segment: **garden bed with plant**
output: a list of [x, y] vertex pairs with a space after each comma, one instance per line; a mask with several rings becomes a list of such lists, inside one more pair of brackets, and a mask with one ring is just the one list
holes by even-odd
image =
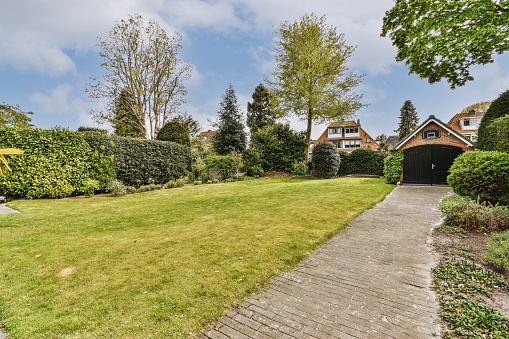
[[14, 201], [8, 204], [22, 213], [3, 215], [0, 227], [0, 319], [11, 338], [108, 338], [185, 338], [196, 335], [208, 324], [220, 317], [226, 309], [237, 306], [253, 293], [260, 290], [274, 275], [293, 267], [324, 241], [347, 226], [353, 218], [382, 200], [394, 187], [379, 179], [342, 178], [330, 180], [312, 180], [289, 178], [265, 178], [217, 185], [198, 185], [121, 196], [87, 199], [33, 200]]

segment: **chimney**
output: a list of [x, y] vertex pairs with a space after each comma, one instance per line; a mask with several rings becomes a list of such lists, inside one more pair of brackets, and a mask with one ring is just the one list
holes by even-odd
[[473, 117], [474, 115], [475, 117], [476, 113], [475, 109], [471, 109], [473, 110], [468, 111], [469, 116]]
[[360, 119], [357, 120], [357, 125], [361, 126], [359, 125], [362, 125], [360, 123]]

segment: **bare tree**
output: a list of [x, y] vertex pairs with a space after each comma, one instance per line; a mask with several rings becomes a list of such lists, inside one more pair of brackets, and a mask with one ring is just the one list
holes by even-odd
[[103, 81], [92, 79], [94, 83], [88, 86], [87, 91], [91, 99], [108, 99], [108, 104], [106, 112], [93, 112], [95, 119], [101, 122], [106, 121], [111, 122], [114, 117], [114, 108], [115, 102], [125, 90], [133, 100], [129, 101], [132, 106], [130, 110], [141, 127], [143, 135], [149, 139], [154, 139], [157, 132], [185, 100], [186, 90], [182, 82], [189, 78], [192, 70], [192, 65], [179, 59], [178, 53], [181, 49], [181, 36], [177, 31], [170, 37], [160, 25], [152, 18], [145, 27], [142, 16], [136, 14], [127, 19], [116, 23], [110, 30], [108, 39], [103, 40], [98, 38], [97, 45], [100, 49], [99, 55], [103, 61], [101, 66], [104, 70]]

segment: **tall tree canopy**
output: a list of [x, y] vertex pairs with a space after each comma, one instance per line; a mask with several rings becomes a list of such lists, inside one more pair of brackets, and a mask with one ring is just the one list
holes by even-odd
[[249, 127], [251, 134], [257, 131], [275, 123], [277, 118], [276, 113], [270, 101], [270, 94], [267, 88], [263, 84], [259, 84], [255, 89], [252, 95], [253, 102], [247, 102], [247, 126]]
[[180, 114], [172, 118], [171, 121], [177, 121], [182, 124], [187, 131], [190, 138], [193, 139], [197, 137], [200, 133], [202, 128], [200, 124], [197, 120], [193, 119], [192, 116], [188, 115], [187, 112], [186, 113]]
[[218, 118], [214, 125], [216, 129], [213, 139], [212, 139], [214, 151], [220, 155], [225, 155], [232, 152], [241, 153], [245, 151], [247, 142], [244, 128], [242, 115], [233, 86], [230, 84], [223, 96], [218, 113]]
[[109, 38], [104, 40], [99, 38], [97, 44], [100, 49], [99, 55], [103, 61], [101, 65], [104, 70], [104, 82], [95, 80], [95, 84], [90, 84], [87, 90], [91, 99], [107, 99], [109, 103], [109, 108], [106, 113], [100, 112], [95, 112], [95, 118], [100, 121], [111, 120], [114, 111], [115, 101], [119, 98], [122, 91], [126, 91], [132, 99], [128, 102], [145, 138], [153, 139], [156, 133], [184, 101], [184, 97], [187, 93], [182, 82], [189, 78], [192, 67], [189, 63], [180, 61], [178, 54], [181, 49], [181, 35], [176, 31], [172, 36], [168, 36], [164, 29], [154, 20], [149, 20], [146, 26], [141, 15], [132, 15], [129, 19], [117, 22], [109, 32]]
[[469, 66], [477, 64], [485, 64], [493, 62], [493, 53], [501, 54], [509, 49], [509, 0], [396, 0], [393, 8], [387, 11], [383, 20], [382, 36], [389, 36], [398, 50], [396, 61], [404, 61], [409, 65], [410, 73], [416, 73], [422, 78], [427, 78], [430, 84], [445, 78], [453, 89], [457, 86], [461, 86], [474, 78], [470, 75]]
[[32, 127], [34, 126], [29, 122], [33, 121], [29, 115], [33, 115], [33, 112], [25, 112], [20, 109], [19, 105], [12, 105], [2, 102], [0, 105], [0, 126], [11, 127]]
[[405, 100], [404, 104], [400, 110], [400, 115], [399, 117], [400, 121], [398, 125], [398, 129], [393, 131], [398, 133], [400, 141], [413, 131], [417, 127], [419, 120], [416, 109], [411, 100]]
[[353, 91], [363, 79], [363, 75], [351, 73], [345, 64], [353, 54], [355, 47], [347, 45], [343, 34], [338, 34], [335, 27], [327, 26], [325, 16], [319, 18], [312, 14], [305, 15], [293, 23], [287, 22], [282, 23], [275, 33], [276, 41], [275, 55], [276, 67], [272, 74], [273, 79], [268, 81], [272, 100], [277, 108], [278, 116], [296, 115], [307, 122], [306, 141], [308, 145], [305, 151], [305, 156], [307, 160], [312, 127], [313, 123], [328, 123], [334, 121], [340, 121], [350, 118], [354, 112], [363, 106], [360, 101], [363, 97]]
[[115, 101], [113, 109], [113, 114], [109, 120], [113, 125], [115, 134], [120, 136], [127, 137], [144, 138], [144, 136], [140, 122], [137, 117], [136, 113], [140, 109], [134, 109], [135, 105], [136, 105], [133, 99], [127, 90], [121, 90], [119, 97]]

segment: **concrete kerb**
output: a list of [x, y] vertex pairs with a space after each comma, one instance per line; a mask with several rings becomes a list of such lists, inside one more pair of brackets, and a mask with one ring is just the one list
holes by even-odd
[[[13, 209], [8, 207], [4, 204], [0, 204], [0, 214], [5, 214], [18, 213], [20, 212]], [[1, 336], [0, 338], [1, 339]]]

